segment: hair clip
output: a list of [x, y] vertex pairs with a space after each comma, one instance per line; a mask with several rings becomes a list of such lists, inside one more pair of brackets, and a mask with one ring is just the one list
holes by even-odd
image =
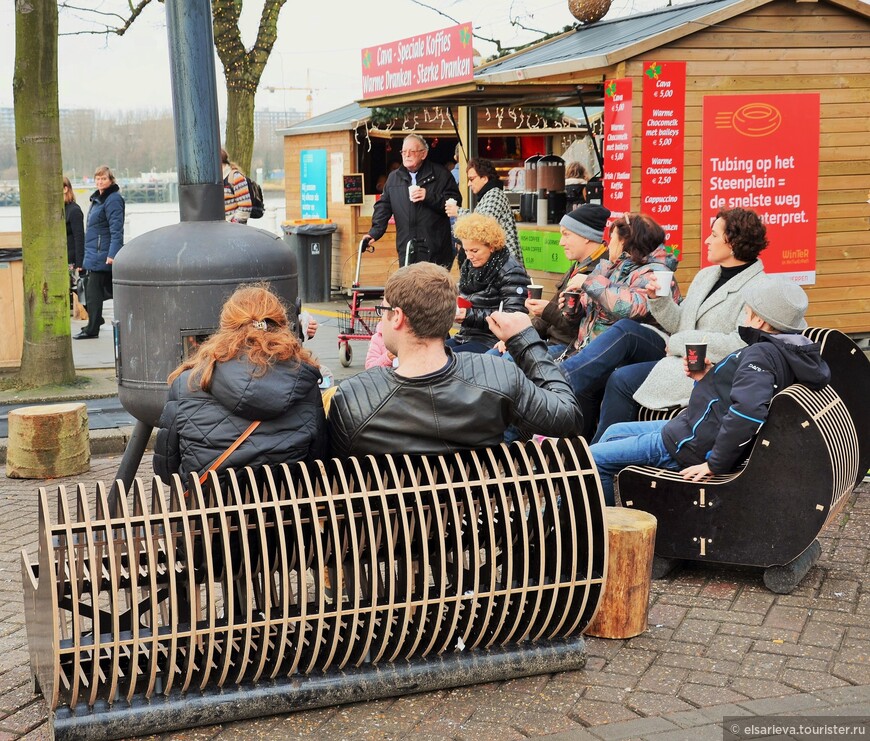
[[266, 331], [268, 327], [267, 326], [266, 320], [256, 320], [252, 322], [254, 327], [261, 330]]

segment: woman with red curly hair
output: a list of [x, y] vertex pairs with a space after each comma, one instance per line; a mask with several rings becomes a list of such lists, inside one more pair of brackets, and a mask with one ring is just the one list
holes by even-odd
[[241, 436], [253, 421], [260, 421], [259, 425], [223, 463], [220, 469], [311, 460], [322, 457], [326, 448], [325, 418], [319, 389], [320, 371], [310, 353], [302, 348], [289, 322], [285, 306], [266, 284], [240, 286], [222, 306], [219, 330], [200, 346], [195, 355], [181, 364], [169, 377], [169, 397], [160, 419], [153, 461], [155, 473], [167, 482], [177, 472], [186, 484], [190, 474], [204, 471]]

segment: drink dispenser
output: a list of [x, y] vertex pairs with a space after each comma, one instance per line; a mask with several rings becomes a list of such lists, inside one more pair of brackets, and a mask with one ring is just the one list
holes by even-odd
[[565, 160], [557, 155], [548, 155], [541, 158], [537, 164], [537, 188], [546, 191], [547, 207], [547, 223], [552, 224], [558, 223], [567, 211], [567, 198], [565, 190]]
[[537, 182], [537, 163], [541, 159], [541, 155], [533, 155], [526, 160], [524, 164], [525, 188], [521, 196], [520, 209], [521, 222], [536, 222], [537, 194], [538, 185]]

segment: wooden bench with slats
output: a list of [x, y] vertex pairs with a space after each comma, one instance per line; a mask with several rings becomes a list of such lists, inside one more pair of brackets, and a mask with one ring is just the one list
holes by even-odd
[[23, 554], [24, 598], [33, 679], [49, 704], [56, 738], [114, 738], [539, 673], [579, 668], [586, 662], [582, 631], [595, 615], [605, 576], [607, 549], [603, 499], [597, 474], [583, 439], [523, 443], [440, 456], [387, 455], [226, 473], [222, 481], [213, 472], [202, 487], [192, 477], [189, 498], [177, 476], [168, 488], [155, 478], [148, 489], [139, 479], [120, 503], [118, 515], [110, 518], [105, 485], [99, 484], [94, 503], [80, 484], [70, 502], [63, 486], [57, 488], [57, 521], [51, 523], [48, 491], [39, 493], [39, 550], [36, 564]]

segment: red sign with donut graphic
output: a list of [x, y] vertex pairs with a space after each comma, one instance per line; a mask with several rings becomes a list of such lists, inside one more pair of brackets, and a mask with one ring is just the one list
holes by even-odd
[[[766, 224], [769, 246], [761, 255], [766, 272], [784, 274], [803, 284], [815, 284], [818, 190], [820, 97], [818, 93], [728, 96], [705, 96], [703, 106], [702, 185], [702, 237], [706, 238], [717, 211], [739, 207], [755, 210]], [[707, 267], [706, 249], [701, 245], [702, 267]]]

